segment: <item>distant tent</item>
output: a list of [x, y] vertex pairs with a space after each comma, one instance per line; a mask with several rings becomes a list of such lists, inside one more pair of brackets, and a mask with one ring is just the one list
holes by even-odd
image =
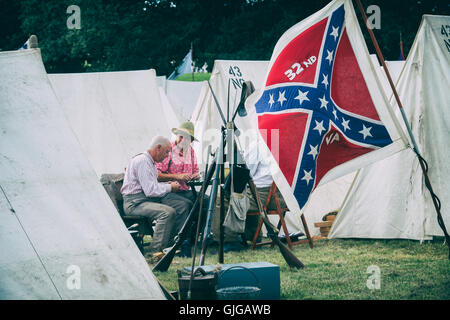
[[165, 118], [170, 129], [171, 128], [175, 128], [179, 126], [180, 122], [184, 122], [179, 120], [184, 118], [183, 117], [178, 110], [174, 108], [169, 98], [162, 87], [158, 87], [159, 92], [163, 111], [164, 111]]
[[35, 35], [31, 35], [28, 39], [18, 50], [22, 50], [29, 49], [38, 48], [38, 43], [37, 36]]
[[50, 74], [49, 77], [56, 94], [63, 108], [64, 112], [84, 151], [99, 177], [104, 173], [118, 173], [123, 171], [132, 157], [148, 148], [152, 137], [158, 135], [171, 136], [171, 127], [177, 126], [179, 122], [174, 111], [162, 95], [156, 83], [156, 75], [154, 70], [67, 74]]
[[171, 74], [168, 79], [169, 80], [174, 80], [179, 76], [186, 73], [192, 73], [193, 69], [192, 64], [193, 64], [192, 57], [192, 48], [186, 55], [183, 59], [181, 63], [177, 67]]
[[[432, 236], [443, 234], [437, 223], [436, 214], [431, 198], [423, 183], [423, 175], [416, 156], [411, 150], [407, 149], [389, 158], [371, 165], [361, 170], [329, 234], [329, 238], [400, 238], [421, 240], [428, 239]], [[450, 179], [450, 152], [448, 141], [450, 134], [450, 104], [448, 97], [448, 88], [450, 88], [450, 59], [449, 50], [441, 36], [441, 25], [450, 25], [450, 17], [424, 15], [420, 27], [396, 86], [405, 111], [422, 154], [430, 166], [429, 175], [434, 190], [442, 204], [441, 213], [448, 231], [450, 224], [450, 189], [447, 184]]]
[[[370, 56], [374, 66], [379, 66], [379, 68], [375, 68], [378, 78], [381, 82], [383, 88], [387, 97], [391, 97], [393, 93], [392, 89], [389, 83], [385, 72], [381, 64], [380, 64], [376, 54], [371, 54]], [[394, 84], [396, 84], [402, 71], [406, 61], [384, 61], [388, 69]]]
[[186, 121], [191, 119], [194, 109], [199, 98], [201, 92], [203, 88], [207, 86], [207, 82], [201, 81], [193, 82], [168, 80], [166, 93], [168, 98], [177, 114], [181, 122]]
[[203, 89], [208, 84], [204, 81], [186, 81], [168, 80], [163, 76], [159, 76], [157, 79], [157, 84], [164, 89], [165, 95], [167, 96], [168, 100], [177, 116], [180, 122], [183, 122], [191, 119], [193, 112], [201, 93]]
[[2, 218], [0, 226], [0, 299], [165, 299], [158, 283], [128, 232], [85, 156], [67, 121], [51, 86], [43, 65], [39, 49], [9, 52], [0, 52], [0, 72], [2, 76], [0, 82], [0, 211]]

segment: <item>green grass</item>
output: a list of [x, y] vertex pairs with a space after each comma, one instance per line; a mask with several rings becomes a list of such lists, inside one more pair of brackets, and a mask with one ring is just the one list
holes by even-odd
[[[194, 81], [202, 81], [209, 80], [209, 79], [211, 75], [210, 73], [194, 73]], [[193, 81], [192, 78], [192, 73], [181, 74], [178, 78], [175, 79], [178, 81]]]
[[[421, 299], [431, 299], [444, 300], [450, 299], [450, 262], [448, 258], [448, 248], [440, 241], [431, 241], [420, 243], [416, 241], [400, 240], [321, 240], [316, 242], [313, 250], [306, 245], [298, 245], [294, 247], [294, 253], [305, 265], [304, 269], [298, 270], [289, 268], [282, 257], [277, 247], [271, 248], [267, 246], [258, 248], [254, 251], [246, 250], [239, 252], [225, 253], [225, 263], [235, 263], [261, 261], [266, 261], [280, 266], [281, 290], [281, 299], [291, 300], [314, 299], [326, 300], [343, 299], [353, 300], [364, 299], [400, 300]], [[167, 272], [154, 272], [156, 276], [168, 290], [178, 290], [178, 286], [176, 270], [192, 265], [192, 259], [176, 257]], [[371, 274], [367, 273], [367, 268], [372, 265], [379, 266], [381, 274], [380, 289], [368, 289], [366, 283]], [[207, 265], [217, 264], [217, 254], [210, 254], [218, 249], [214, 247], [209, 250], [205, 263]]]

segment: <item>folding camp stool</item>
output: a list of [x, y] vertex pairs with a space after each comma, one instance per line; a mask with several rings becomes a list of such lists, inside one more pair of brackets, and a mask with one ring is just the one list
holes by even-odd
[[[278, 226], [278, 231], [282, 227], [285, 235], [288, 246], [292, 249], [293, 245], [298, 244], [304, 243], [308, 242], [310, 247], [313, 248], [313, 241], [310, 235], [305, 218], [303, 214], [301, 216], [302, 223], [304, 228], [307, 239], [292, 242], [284, 218], [287, 211], [289, 211], [288, 207], [281, 208], [280, 204], [279, 199], [276, 192], [277, 188], [275, 182], [273, 182], [269, 191], [264, 207], [264, 209], [268, 215], [278, 215], [279, 219]], [[262, 228], [263, 220], [259, 211], [251, 211], [246, 214], [249, 215], [256, 215], [260, 216], [258, 224], [257, 229], [253, 238], [251, 247], [252, 251], [255, 247], [268, 244], [274, 245], [272, 241], [263, 242], [257, 243], [257, 239]], [[273, 198], [276, 206], [276, 210], [268, 210], [268, 207], [272, 198]]]
[[141, 216], [130, 215], [126, 215], [123, 209], [123, 199], [122, 195], [120, 191], [123, 185], [124, 173], [118, 174], [102, 174], [100, 181], [105, 189], [121, 218], [127, 228], [136, 223], [138, 224], [137, 233], [133, 238], [136, 244], [142, 253], [144, 253], [144, 246], [149, 245], [144, 243], [143, 239], [145, 235], [153, 236], [153, 229], [155, 222], [151, 223], [149, 222], [147, 217]]

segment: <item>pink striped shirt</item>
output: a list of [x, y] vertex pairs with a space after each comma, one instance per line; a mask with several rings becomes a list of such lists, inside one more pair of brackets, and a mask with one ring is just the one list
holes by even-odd
[[[184, 155], [182, 150], [178, 148], [176, 143], [174, 142], [172, 146], [172, 149], [168, 156], [160, 163], [157, 163], [156, 166], [159, 172], [173, 174], [188, 173], [191, 177], [195, 174], [199, 172], [198, 164], [195, 153], [192, 147], [189, 147], [188, 151]], [[185, 181], [178, 181], [180, 185], [180, 190], [190, 190]], [[170, 161], [170, 167], [168, 166]]]
[[158, 173], [154, 161], [147, 151], [145, 153], [137, 155], [131, 160], [125, 173], [123, 185], [120, 192], [124, 195], [130, 195], [142, 192], [148, 197], [161, 197], [172, 191], [171, 190], [171, 185], [166, 183], [160, 183], [157, 179]]

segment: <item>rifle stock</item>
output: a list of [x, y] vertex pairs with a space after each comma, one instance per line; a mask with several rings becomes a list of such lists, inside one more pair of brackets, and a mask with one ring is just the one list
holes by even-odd
[[223, 155], [224, 141], [222, 137], [217, 153], [216, 152], [215, 175], [214, 181], [212, 186], [208, 210], [207, 217], [203, 234], [203, 238], [201, 252], [199, 262], [200, 267], [204, 264], [208, 242], [208, 239], [211, 227], [211, 221], [216, 201], [220, 172], [221, 165], [223, 165]]
[[158, 262], [153, 268], [152, 271], [167, 271], [176, 253], [176, 250], [182, 245], [183, 241], [187, 238], [190, 225], [199, 206], [199, 199], [204, 193], [214, 172], [215, 166], [217, 160], [217, 156], [213, 161], [206, 174], [201, 188], [200, 195], [196, 199], [192, 208], [177, 236], [174, 244], [166, 254]]
[[271, 223], [267, 217], [265, 210], [262, 205], [260, 197], [252, 178], [249, 181], [250, 191], [251, 189], [252, 194], [256, 201], [263, 220], [265, 226], [268, 232], [268, 236], [270, 237], [274, 244], [278, 246], [281, 253], [287, 263], [290, 267], [299, 268], [304, 268], [304, 264], [299, 260], [287, 246], [282, 243], [278, 237], [278, 231], [276, 227]]

